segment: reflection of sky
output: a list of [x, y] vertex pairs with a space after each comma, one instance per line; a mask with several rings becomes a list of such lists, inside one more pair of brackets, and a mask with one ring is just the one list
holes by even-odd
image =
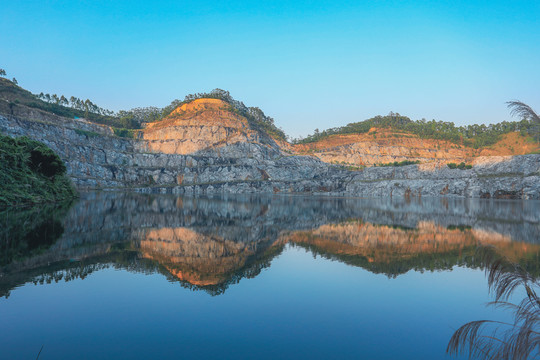
[[44, 343], [42, 358], [133, 358], [230, 357], [239, 358], [290, 357], [330, 358], [337, 357], [392, 359], [436, 359], [445, 357], [444, 351], [453, 330], [468, 321], [498, 316], [483, 305], [490, 300], [483, 271], [459, 268], [449, 271], [419, 273], [413, 271], [392, 279], [335, 261], [325, 260], [297, 247], [288, 246], [283, 253], [272, 261], [272, 266], [253, 279], [242, 279], [239, 284], [231, 286], [224, 295], [213, 297], [203, 291], [192, 291], [170, 282], [160, 274], [144, 275], [110, 269], [93, 273], [85, 279], [39, 286], [26, 285], [12, 291], [8, 299], [0, 298], [0, 347], [7, 358], [33, 358]]

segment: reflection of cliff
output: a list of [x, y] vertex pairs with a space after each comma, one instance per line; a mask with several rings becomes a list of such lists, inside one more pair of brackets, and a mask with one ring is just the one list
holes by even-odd
[[143, 257], [157, 261], [173, 275], [179, 279], [198, 286], [218, 285], [226, 282], [238, 271], [249, 265], [255, 258], [267, 248], [267, 243], [252, 242], [246, 243], [223, 239], [219, 235], [209, 236], [201, 234], [186, 228], [164, 228], [148, 230], [140, 243], [140, 251]]
[[477, 245], [492, 245], [498, 248], [500, 252], [514, 261], [521, 263], [531, 271], [537, 273], [540, 266], [538, 256], [540, 252], [540, 245], [513, 241], [508, 237], [498, 234], [491, 236], [484, 231], [472, 230], [467, 227], [443, 227], [432, 222], [420, 222], [418, 227], [413, 229], [352, 221], [347, 223], [324, 225], [315, 230], [296, 232], [285, 237], [281, 240], [305, 247], [322, 256], [340, 260], [352, 265], [360, 266], [374, 272], [383, 272], [392, 277], [413, 269], [422, 270], [449, 269], [456, 265], [475, 266], [474, 256]]
[[[423, 199], [419, 201], [399, 199], [367, 199], [270, 196], [235, 196], [211, 198], [199, 198], [109, 193], [87, 193], [66, 215], [55, 220], [63, 231], [50, 233], [54, 238], [36, 251], [27, 251], [16, 229], [24, 229], [29, 217], [13, 214], [2, 235], [1, 249], [22, 249], [16, 256], [4, 257], [0, 269], [0, 294], [4, 294], [15, 286], [45, 276], [53, 280], [68, 270], [61, 278], [72, 278], [104, 266], [113, 266], [133, 271], [158, 272], [183, 285], [219, 294], [242, 278], [256, 276], [288, 244], [306, 247], [315, 253], [375, 272], [395, 276], [413, 269], [424, 270], [449, 269], [456, 265], [475, 266], [473, 255], [477, 244], [492, 244], [512, 258], [522, 262], [532, 273], [540, 273], [537, 257], [540, 252], [540, 202]], [[55, 214], [46, 208], [43, 214]]]

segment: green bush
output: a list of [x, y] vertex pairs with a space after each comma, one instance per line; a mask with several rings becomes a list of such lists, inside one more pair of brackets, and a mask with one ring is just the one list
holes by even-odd
[[452, 163], [448, 163], [447, 166], [451, 169], [458, 169], [463, 170], [468, 169], [472, 169], [472, 165], [467, 165], [463, 162], [459, 163], [461, 164]]
[[74, 129], [75, 133], [76, 133], [79, 135], [85, 136], [89, 138], [92, 138], [100, 136], [100, 134], [96, 132], [83, 130], [79, 129]]
[[66, 167], [62, 160], [49, 148], [44, 145], [39, 145], [34, 148], [30, 153], [30, 159], [31, 165], [33, 170], [42, 174], [48, 177], [59, 176], [64, 175], [66, 171]]
[[374, 166], [385, 167], [397, 167], [410, 165], [419, 164], [420, 162], [419, 160], [415, 161], [406, 160], [399, 162], [396, 162], [398, 161], [387, 163], [383, 163], [377, 164]]
[[30, 139], [26, 137], [14, 138], [0, 135], [0, 185], [0, 207], [48, 202], [56, 202], [75, 198], [76, 193], [70, 181], [65, 174], [66, 168], [63, 162], [52, 150], [41, 143]]
[[113, 127], [113, 131], [116, 136], [126, 138], [134, 138], [137, 130], [123, 128], [119, 128]]

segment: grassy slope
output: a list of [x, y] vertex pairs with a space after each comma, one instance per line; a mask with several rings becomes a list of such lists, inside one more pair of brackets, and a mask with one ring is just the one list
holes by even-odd
[[0, 207], [15, 205], [23, 205], [40, 203], [65, 201], [76, 197], [76, 193], [69, 179], [65, 174], [66, 168], [60, 158], [50, 149], [41, 143], [24, 137], [14, 139], [0, 134]]
[[[48, 103], [36, 97], [31, 93], [15, 84], [9, 80], [4, 78], [0, 78], [0, 98], [14, 104], [19, 104], [53, 113], [54, 114], [70, 118], [77, 117], [84, 117], [85, 113], [82, 111], [66, 107], [52, 103]], [[95, 114], [88, 114], [91, 121], [101, 122], [105, 121], [107, 117]]]
[[30, 92], [15, 84], [10, 80], [0, 77], [0, 100], [7, 101], [11, 106], [22, 105], [52, 113], [56, 115], [68, 118], [75, 118], [73, 117], [83, 118], [99, 124], [107, 125], [121, 129], [125, 127], [125, 123], [118, 118], [113, 116], [108, 116], [79, 110], [53, 103], [46, 102], [36, 97]]

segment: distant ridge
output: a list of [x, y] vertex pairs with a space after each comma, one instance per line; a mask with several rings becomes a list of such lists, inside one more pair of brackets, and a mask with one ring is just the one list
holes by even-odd
[[84, 119], [109, 129], [96, 129], [97, 133], [110, 133], [120, 137], [146, 139], [149, 151], [171, 154], [190, 154], [201, 151], [216, 150], [234, 144], [260, 144], [290, 154], [314, 156], [326, 163], [357, 169], [367, 166], [396, 166], [409, 163], [470, 164], [479, 156], [507, 156], [531, 154], [540, 152], [540, 145], [536, 138], [537, 124], [531, 119], [488, 125], [472, 125], [458, 127], [449, 122], [419, 120], [414, 121], [405, 116], [394, 113], [314, 133], [304, 139], [289, 141], [285, 133], [275, 125], [274, 120], [257, 107], [248, 107], [232, 97], [228, 91], [215, 89], [207, 93], [189, 94], [182, 100], [175, 100], [163, 108], [149, 107], [114, 113], [99, 107], [89, 100], [83, 101], [77, 98], [45, 94], [34, 95], [7, 79], [0, 78], [0, 114], [13, 115], [16, 108], [27, 109], [18, 113], [30, 113], [33, 109], [71, 119]]

